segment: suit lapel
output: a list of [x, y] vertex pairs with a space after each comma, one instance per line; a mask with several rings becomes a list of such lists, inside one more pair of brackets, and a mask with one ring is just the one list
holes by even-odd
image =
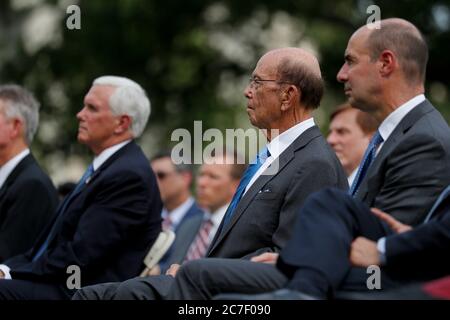
[[386, 141], [370, 167], [365, 178], [363, 180], [357, 198], [364, 200], [368, 196], [369, 190], [369, 185], [373, 189], [379, 189], [379, 186], [384, 178], [380, 173], [382, 171], [381, 166], [386, 158], [390, 155], [392, 151], [398, 144], [398, 142], [411, 127], [422, 117], [426, 114], [434, 110], [434, 108], [428, 100], [425, 100], [410, 111], [400, 122]]
[[[55, 238], [61, 229], [63, 217], [66, 212], [70, 210], [70, 205], [86, 188], [89, 185], [99, 177], [103, 171], [104, 171], [119, 157], [126, 152], [129, 148], [133, 148], [135, 145], [134, 141], [132, 141], [121, 148], [112, 155], [96, 170], [94, 172], [90, 178], [86, 181], [85, 185], [81, 188], [74, 194], [69, 194], [67, 199], [63, 200], [58, 207], [54, 216], [52, 224], [48, 227], [45, 238], [53, 227], [53, 224], [59, 224], [55, 226], [56, 230], [49, 241], [50, 244]], [[60, 211], [64, 208], [64, 212]], [[36, 246], [38, 248], [40, 247]]]
[[[94, 182], [101, 174], [104, 171], [118, 158], [123, 154], [130, 148], [133, 148], [135, 145], [134, 141], [131, 141], [131, 142], [127, 144], [118, 150], [105, 161], [100, 167], [95, 170], [90, 178], [86, 180], [85, 184], [75, 193], [71, 195], [69, 199], [68, 198], [69, 203], [67, 203], [66, 208], [68, 208], [69, 204], [75, 199], [85, 190], [87, 186]], [[59, 209], [62, 208], [61, 204]]]
[[7, 191], [9, 187], [13, 184], [16, 179], [25, 169], [27, 167], [33, 163], [34, 162], [35, 162], [34, 158], [30, 153], [21, 160], [17, 165], [11, 172], [5, 181], [1, 189], [0, 190], [0, 200], [1, 200]]
[[[313, 126], [304, 132], [285, 150], [280, 155], [257, 179], [244, 195], [238, 204], [228, 225], [222, 231], [223, 220], [209, 248], [207, 255], [209, 255], [226, 236], [248, 207], [260, 190], [284, 168], [294, 157], [294, 153], [298, 150], [302, 148], [313, 139], [321, 135], [321, 133], [317, 126]], [[278, 161], [279, 163], [279, 167], [275, 174], [264, 174]]]

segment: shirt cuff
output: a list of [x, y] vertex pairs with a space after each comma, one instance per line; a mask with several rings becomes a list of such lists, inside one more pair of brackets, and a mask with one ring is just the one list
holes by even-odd
[[377, 249], [379, 253], [380, 265], [382, 266], [386, 265], [386, 238], [384, 237], [382, 238], [380, 238], [377, 242]]
[[0, 271], [2, 271], [3, 272], [5, 276], [4, 275], [4, 279], [8, 280], [12, 279], [12, 278], [10, 274], [10, 268], [7, 266], [3, 264], [0, 264]]

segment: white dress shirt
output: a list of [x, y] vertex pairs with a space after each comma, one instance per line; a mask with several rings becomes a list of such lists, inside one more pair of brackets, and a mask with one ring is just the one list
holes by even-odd
[[188, 199], [179, 206], [171, 211], [169, 211], [165, 208], [162, 209], [161, 215], [163, 219], [170, 217], [171, 225], [171, 230], [175, 230], [190, 208], [194, 203], [194, 199], [190, 196]]
[[210, 230], [208, 236], [209, 242], [210, 244], [215, 235], [218, 229], [223, 218], [230, 203], [227, 203], [227, 204], [221, 207], [214, 212], [212, 213], [205, 212], [204, 216], [204, 220], [212, 219], [211, 220], [213, 224], [213, 225]]
[[351, 186], [352, 185], [354, 180], [356, 177], [356, 175], [359, 169], [359, 165], [347, 178], [350, 188]]
[[2, 166], [0, 168], [0, 190], [9, 176], [10, 174], [23, 159], [29, 154], [30, 154], [30, 150], [31, 149], [27, 148], [9, 160]]
[[[255, 174], [250, 181], [247, 186], [244, 193], [244, 195], [252, 185], [267, 168], [277, 159], [278, 159], [281, 154], [304, 132], [315, 125], [314, 119], [310, 118], [306, 120], [299, 123], [282, 133], [277, 137], [273, 138], [271, 142], [267, 144], [267, 148], [270, 153], [270, 155], [264, 163]], [[275, 174], [278, 170], [278, 166], [273, 166], [273, 170], [268, 170], [270, 174]]]
[[377, 150], [377, 154], [384, 144], [384, 143], [389, 137], [404, 117], [415, 107], [424, 101], [425, 101], [425, 97], [423, 94], [419, 94], [405, 103], [388, 115], [380, 125], [378, 129], [380, 134], [383, 139], [383, 144], [382, 142]]

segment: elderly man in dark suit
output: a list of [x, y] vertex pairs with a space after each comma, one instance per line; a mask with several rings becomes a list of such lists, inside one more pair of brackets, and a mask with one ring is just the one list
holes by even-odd
[[[313, 110], [319, 106], [323, 91], [323, 84], [319, 65], [315, 57], [307, 51], [296, 48], [284, 48], [268, 52], [258, 62], [245, 93], [247, 100], [247, 111], [251, 123], [258, 128], [267, 130], [268, 145], [259, 153], [255, 162], [249, 165], [241, 180], [237, 190], [204, 259], [196, 260], [183, 264], [182, 269], [198, 269], [208, 272], [227, 270], [228, 264], [241, 259], [248, 259], [269, 252], [278, 252], [290, 237], [296, 213], [310, 193], [332, 186], [347, 189], [347, 179], [338, 159], [321, 134], [312, 117]], [[165, 276], [129, 280], [117, 288], [114, 299], [144, 299], [165, 298], [180, 266], [174, 264]], [[209, 281], [210, 277], [205, 274], [206, 281], [194, 285], [209, 287], [216, 285]], [[135, 287], [142, 288], [142, 281], [147, 287], [147, 291], [136, 292]], [[220, 280], [233, 282], [231, 275]]]
[[[160, 214], [162, 206], [155, 177], [144, 154], [133, 140], [143, 132], [150, 112], [150, 103], [143, 89], [134, 81], [119, 77], [107, 76], [96, 79], [84, 100], [84, 106], [77, 116], [79, 122], [78, 141], [88, 146], [95, 156], [93, 161], [73, 192], [67, 196], [57, 210], [54, 219], [29, 252], [9, 259], [2, 265], [4, 280], [0, 280], [0, 299], [69, 299], [76, 287], [72, 284], [84, 285], [110, 281], [121, 281], [136, 275], [143, 269], [142, 260], [161, 230], [161, 219]], [[78, 270], [73, 276], [77, 277], [78, 281], [69, 282], [70, 270]]]
[[2, 85], [0, 89], [0, 262], [15, 255], [26, 252], [32, 247], [37, 237], [49, 221], [58, 203], [57, 193], [49, 177], [44, 173], [31, 153], [29, 147], [37, 130], [39, 121], [39, 104], [30, 92], [18, 85]]

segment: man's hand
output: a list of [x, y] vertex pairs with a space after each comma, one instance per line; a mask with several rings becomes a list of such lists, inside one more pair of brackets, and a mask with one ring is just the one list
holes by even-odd
[[380, 263], [379, 253], [377, 247], [377, 243], [366, 238], [362, 237], [358, 237], [352, 242], [350, 254], [350, 261], [353, 266], [360, 267], [367, 267], [371, 265], [379, 265]]
[[161, 270], [159, 264], [156, 264], [156, 265], [147, 271], [143, 276], [150, 276], [159, 275], [161, 274]]
[[178, 271], [180, 267], [180, 265], [178, 264], [172, 264], [168, 270], [166, 271], [166, 275], [167, 275], [171, 276], [175, 278]]
[[412, 229], [412, 227], [408, 225], [402, 223], [397, 220], [390, 215], [376, 208], [371, 208], [372, 213], [378, 217], [381, 220], [388, 224], [389, 227], [396, 233], [402, 233], [408, 231]]
[[260, 262], [264, 263], [271, 264], [275, 265], [279, 255], [278, 253], [267, 252], [262, 254], [251, 258], [251, 261], [256, 262]]
[[5, 277], [5, 273], [4, 275], [3, 271], [0, 270], [0, 279], [4, 279]]

